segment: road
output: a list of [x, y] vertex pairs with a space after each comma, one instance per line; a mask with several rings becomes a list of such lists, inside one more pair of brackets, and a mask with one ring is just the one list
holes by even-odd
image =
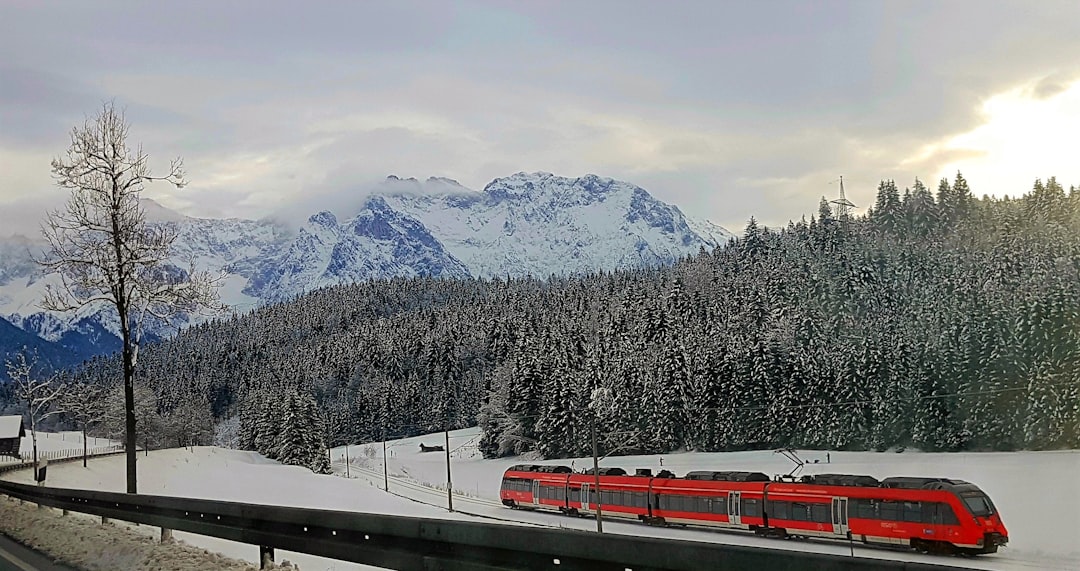
[[0, 534], [0, 571], [75, 571], [71, 568], [54, 562], [50, 557], [23, 546], [4, 535]]

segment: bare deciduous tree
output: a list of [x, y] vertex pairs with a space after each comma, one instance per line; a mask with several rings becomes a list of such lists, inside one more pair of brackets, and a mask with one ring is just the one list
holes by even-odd
[[163, 180], [180, 188], [185, 184], [181, 158], [174, 159], [166, 176], [154, 177], [141, 147], [133, 151], [127, 146], [128, 126], [122, 112], [115, 110], [113, 103], [106, 103], [99, 114], [72, 130], [71, 143], [65, 155], [52, 160], [52, 171], [58, 186], [71, 192], [65, 209], [50, 212], [41, 231], [51, 247], [38, 263], [61, 278], [60, 286], [48, 288], [41, 307], [55, 311], [70, 311], [103, 304], [115, 308], [121, 335], [125, 401], [125, 429], [127, 492], [137, 493], [136, 452], [136, 424], [133, 383], [143, 327], [148, 318], [167, 322], [181, 312], [191, 313], [206, 308], [219, 309], [216, 287], [219, 278], [195, 270], [193, 259], [187, 272], [168, 263], [169, 250], [177, 234], [167, 225], [148, 225], [139, 199], [146, 183]]
[[100, 385], [86, 382], [74, 382], [66, 385], [60, 397], [60, 406], [67, 417], [74, 421], [82, 433], [84, 447], [83, 458], [83, 466], [87, 466], [88, 447], [87, 434], [89, 427], [105, 420], [107, 412], [106, 401], [106, 388]]
[[16, 398], [25, 404], [27, 412], [30, 418], [33, 456], [33, 460], [36, 472], [38, 465], [37, 430], [38, 423], [47, 418], [62, 411], [58, 406], [62, 387], [53, 382], [54, 377], [42, 378], [35, 372], [36, 358], [27, 360], [25, 352], [20, 352], [14, 359], [6, 362], [8, 376], [14, 384]]

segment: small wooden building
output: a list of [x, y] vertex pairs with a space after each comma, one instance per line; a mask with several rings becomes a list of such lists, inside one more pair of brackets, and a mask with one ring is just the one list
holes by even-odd
[[15, 415], [13, 416], [0, 416], [0, 455], [8, 455], [18, 458], [20, 453], [20, 448], [21, 440], [26, 434], [22, 415]]

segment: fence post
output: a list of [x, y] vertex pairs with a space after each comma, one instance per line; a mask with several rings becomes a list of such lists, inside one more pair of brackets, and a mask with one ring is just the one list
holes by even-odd
[[274, 564], [274, 548], [267, 546], [260, 546], [260, 569], [265, 569]]

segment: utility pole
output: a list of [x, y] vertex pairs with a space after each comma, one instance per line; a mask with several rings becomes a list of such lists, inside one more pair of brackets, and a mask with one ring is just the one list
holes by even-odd
[[347, 442], [345, 449], [346, 474], [347, 478], [351, 478], [349, 466], [348, 444]]
[[839, 198], [829, 202], [834, 205], [835, 215], [838, 220], [846, 220], [850, 210], [856, 208], [856, 205], [846, 198], [843, 183], [843, 177], [840, 175], [839, 182], [840, 186], [839, 191]]
[[598, 451], [596, 433], [596, 422], [594, 414], [590, 427], [591, 438], [594, 466], [595, 488], [596, 497], [595, 508], [597, 528], [597, 533], [603, 533], [602, 526], [602, 505], [600, 489], [600, 479], [598, 465]]
[[448, 512], [453, 512], [452, 497], [452, 486], [451, 473], [450, 454], [449, 435], [448, 428], [444, 429], [445, 439], [446, 462], [447, 470], [447, 485], [448, 507]]
[[386, 435], [384, 430], [382, 447], [383, 445], [384, 473], [384, 491], [389, 491], [388, 486], [388, 462], [386, 442]]

